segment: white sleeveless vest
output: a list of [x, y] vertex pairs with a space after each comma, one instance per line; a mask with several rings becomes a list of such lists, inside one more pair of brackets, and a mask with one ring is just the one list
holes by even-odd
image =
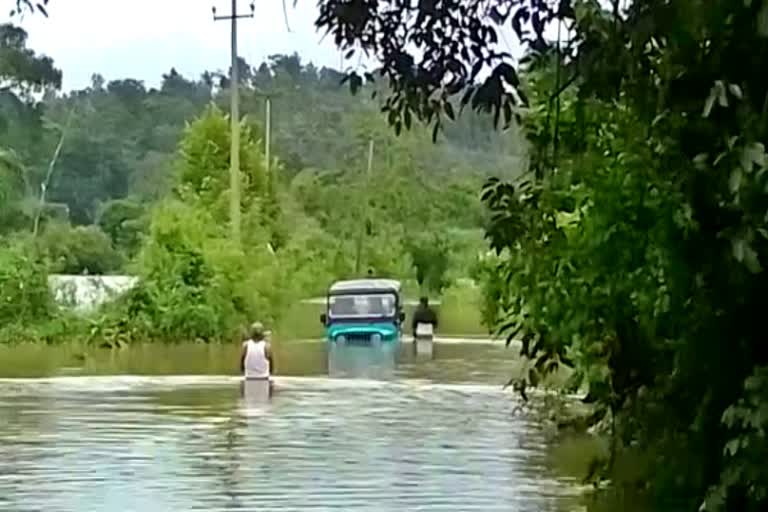
[[263, 340], [257, 342], [252, 340], [245, 341], [246, 348], [245, 367], [244, 375], [246, 379], [266, 379], [270, 377], [270, 363], [266, 356], [266, 342]]

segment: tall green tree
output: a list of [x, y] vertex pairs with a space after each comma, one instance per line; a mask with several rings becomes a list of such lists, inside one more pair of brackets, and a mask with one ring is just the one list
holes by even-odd
[[27, 46], [27, 33], [21, 28], [11, 24], [0, 24], [0, 147], [13, 150], [26, 165], [42, 165], [48, 156], [42, 150], [44, 139], [43, 105], [36, 96], [59, 88], [61, 84], [61, 71], [56, 68], [49, 57], [39, 55]]
[[22, 228], [25, 220], [28, 220], [23, 211], [23, 201], [28, 189], [26, 170], [23, 164], [14, 152], [0, 148], [0, 233]]

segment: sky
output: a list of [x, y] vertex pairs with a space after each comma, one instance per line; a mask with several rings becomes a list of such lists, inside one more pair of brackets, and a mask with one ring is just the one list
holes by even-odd
[[[92, 74], [99, 73], [107, 80], [130, 78], [142, 80], [148, 86], [159, 86], [162, 75], [173, 67], [187, 78], [196, 79], [205, 71], [228, 71], [230, 61], [230, 23], [226, 21], [213, 21], [212, 7], [216, 6], [218, 15], [229, 15], [232, 0], [50, 0], [47, 8], [49, 16], [27, 13], [21, 18], [10, 18], [6, 9], [0, 18], [0, 23], [12, 22], [23, 27], [29, 33], [28, 46], [39, 54], [49, 55], [63, 74], [63, 90], [81, 89], [90, 85]], [[324, 40], [313, 24], [318, 15], [317, 0], [285, 0], [288, 22], [286, 26], [282, 0], [255, 0], [255, 18], [239, 20], [238, 54], [256, 67], [270, 55], [298, 53], [304, 63], [312, 62], [319, 67], [345, 68], [353, 63], [343, 61], [330, 36]], [[501, 49], [520, 57], [520, 47], [510, 27], [499, 32]], [[238, 0], [238, 12], [250, 13], [250, 0]], [[0, 4], [5, 8], [16, 2], [12, 0], [1, 0]]]
[[[89, 85], [93, 74], [98, 72], [107, 79], [134, 78], [142, 80], [149, 86], [158, 86], [162, 75], [174, 67], [188, 78], [197, 78], [203, 71], [228, 70], [230, 60], [230, 24], [226, 21], [213, 22], [211, 7], [216, 6], [219, 16], [231, 13], [231, 0], [50, 0], [47, 17], [37, 14], [12, 19], [29, 33], [28, 46], [38, 53], [52, 57], [57, 67], [63, 71], [63, 90], [84, 88]], [[289, 30], [285, 24], [281, 0], [256, 0], [256, 18], [241, 20], [238, 25], [239, 54], [251, 64], [256, 66], [271, 54], [299, 52], [304, 62], [310, 61], [319, 66], [340, 67], [341, 56], [330, 38], [324, 41], [313, 25], [317, 14], [316, 0], [297, 0], [286, 0]], [[238, 0], [238, 10], [246, 13], [250, 11], [250, 0]], [[0, 22], [11, 21], [6, 10]]]

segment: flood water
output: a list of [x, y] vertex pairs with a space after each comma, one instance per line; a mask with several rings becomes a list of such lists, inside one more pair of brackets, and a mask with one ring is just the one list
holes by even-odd
[[275, 394], [268, 402], [243, 395], [235, 372], [238, 347], [188, 345], [140, 347], [115, 352], [33, 347], [0, 349], [0, 511], [49, 511], [307, 511], [553, 511], [572, 510], [577, 500], [576, 479], [558, 473], [552, 466], [545, 434], [539, 421], [520, 412], [517, 397], [500, 389], [514, 365], [510, 354], [497, 344], [451, 343], [437, 345], [433, 361], [419, 361], [406, 349], [396, 366], [394, 355], [357, 348], [327, 357], [323, 343], [276, 343], [278, 371]]

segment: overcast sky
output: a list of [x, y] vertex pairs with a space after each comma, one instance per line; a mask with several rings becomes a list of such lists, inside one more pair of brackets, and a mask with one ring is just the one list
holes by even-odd
[[[107, 79], [134, 78], [142, 80], [149, 86], [158, 86], [162, 75], [174, 67], [187, 78], [197, 78], [205, 71], [228, 71], [230, 59], [230, 24], [226, 21], [213, 22], [211, 7], [216, 6], [219, 16], [231, 13], [231, 0], [50, 0], [48, 8], [49, 17], [37, 14], [11, 19], [4, 10], [0, 21], [20, 24], [29, 34], [28, 46], [38, 53], [50, 56], [63, 72], [63, 90], [79, 89], [88, 86], [94, 73], [99, 73]], [[256, 0], [256, 14], [254, 19], [244, 19], [239, 22], [239, 54], [253, 65], [258, 65], [270, 55], [298, 53], [304, 62], [312, 62], [319, 67], [330, 66], [337, 68], [352, 64], [341, 60], [341, 55], [329, 37], [324, 41], [313, 25], [317, 15], [316, 0], [296, 0], [286, 0], [289, 31], [284, 20], [282, 0]], [[519, 56], [520, 48], [510, 28], [506, 27], [500, 33], [500, 49]], [[250, 0], [238, 0], [239, 12], [250, 13]], [[15, 2], [8, 0], [1, 3], [6, 7]]]
[[[211, 8], [215, 5], [219, 15], [230, 13], [231, 0], [50, 0], [48, 18], [37, 14], [14, 20], [29, 32], [29, 47], [53, 58], [64, 75], [64, 89], [81, 88], [90, 84], [91, 74], [98, 72], [108, 80], [129, 77], [143, 80], [149, 85], [158, 85], [161, 75], [173, 67], [186, 76], [196, 78], [205, 70], [228, 70], [230, 55], [229, 25], [226, 21], [213, 22]], [[316, 0], [299, 0], [295, 9], [292, 0], [286, 0], [290, 33], [285, 26], [281, 0], [257, 0], [255, 19], [240, 20], [239, 29], [239, 53], [251, 64], [260, 63], [267, 55], [299, 52], [304, 62], [311, 61], [320, 66], [340, 66], [340, 55], [330, 39], [320, 42], [322, 36], [315, 31], [314, 22], [317, 13]], [[239, 9], [248, 13], [250, 0], [239, 0]], [[10, 21], [5, 10], [2, 21]]]

